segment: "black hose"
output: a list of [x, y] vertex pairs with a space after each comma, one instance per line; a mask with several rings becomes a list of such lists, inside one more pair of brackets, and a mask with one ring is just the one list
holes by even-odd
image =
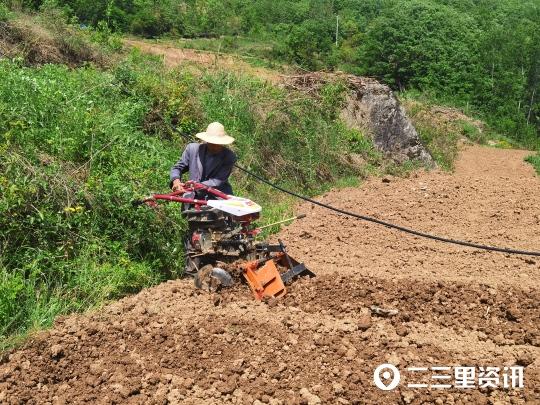
[[[374, 223], [381, 225], [407, 233], [421, 237], [447, 243], [474, 248], [483, 250], [500, 252], [510, 254], [515, 254], [540, 257], [540, 252], [490, 246], [464, 241], [448, 238], [430, 234], [387, 222], [371, 217], [346, 211], [315, 200], [286, 189], [273, 183], [261, 176], [235, 163], [236, 168], [264, 183], [280, 191], [295, 197], [319, 206], [348, 216]], [[180, 134], [190, 142], [192, 140], [188, 135]], [[176, 129], [171, 125], [174, 131]]]
[[540, 256], [540, 252], [519, 250], [515, 249], [490, 246], [464, 241], [433, 235], [383, 221], [375, 218], [346, 211], [312, 199], [281, 187], [269, 181], [263, 177], [252, 172], [236, 164], [235, 167], [262, 182], [280, 191], [295, 197], [330, 210], [355, 218], [371, 222], [404, 232], [421, 237], [448, 243], [484, 250], [493, 251], [511, 254], [515, 254], [533, 256]]

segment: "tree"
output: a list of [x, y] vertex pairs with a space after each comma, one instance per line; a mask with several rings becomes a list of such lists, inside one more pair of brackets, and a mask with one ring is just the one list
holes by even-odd
[[359, 50], [362, 63], [362, 69], [366, 74], [376, 76], [398, 89], [410, 87], [435, 89], [439, 93], [469, 95], [475, 79], [477, 63], [476, 51], [478, 33], [473, 19], [450, 8], [427, 1], [416, 1], [401, 3], [387, 10], [370, 24], [363, 43]]
[[324, 61], [332, 47], [334, 26], [331, 22], [312, 20], [305, 20], [302, 24], [294, 26], [285, 41], [288, 54], [291, 60], [309, 69], [318, 69], [324, 65]]

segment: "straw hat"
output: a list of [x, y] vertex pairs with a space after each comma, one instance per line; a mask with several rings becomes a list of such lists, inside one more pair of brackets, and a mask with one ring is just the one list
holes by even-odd
[[203, 132], [196, 134], [196, 137], [208, 143], [212, 144], [225, 145], [232, 144], [236, 140], [232, 137], [226, 134], [224, 127], [220, 122], [214, 122], [209, 124], [205, 132]]

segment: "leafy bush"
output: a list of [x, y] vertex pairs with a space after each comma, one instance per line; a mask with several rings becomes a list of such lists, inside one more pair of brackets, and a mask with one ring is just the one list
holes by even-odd
[[96, 29], [90, 31], [92, 40], [96, 43], [101, 45], [112, 51], [121, 51], [123, 47], [122, 42], [122, 38], [119, 34], [112, 31], [109, 26], [105, 21], [100, 21], [97, 25]]
[[[182, 262], [181, 234], [183, 227], [177, 208], [165, 207], [166, 215], [158, 216], [147, 210], [133, 210], [131, 200], [136, 196], [166, 187], [166, 174], [172, 161], [177, 158], [178, 150], [166, 141], [146, 136], [140, 128], [149, 107], [148, 102], [126, 96], [116, 82], [114, 76], [88, 68], [71, 71], [59, 65], [47, 65], [38, 69], [24, 68], [3, 59], [0, 64], [0, 164], [2, 191], [0, 198], [0, 226], [2, 233], [0, 269], [8, 285], [15, 286], [2, 305], [0, 335], [30, 327], [31, 315], [52, 300], [56, 301], [57, 312], [68, 311], [136, 290], [158, 280], [178, 273]], [[16, 301], [17, 322], [11, 322]], [[45, 323], [51, 320], [54, 313], [42, 319]], [[80, 284], [83, 275], [88, 284]]]
[[[263, 84], [258, 80], [237, 77], [226, 73], [216, 75], [207, 75], [203, 77], [206, 90], [199, 89], [201, 106], [207, 121], [217, 120], [223, 123], [233, 136], [237, 138], [236, 148], [241, 160], [251, 169], [279, 182], [283, 182], [308, 193], [313, 193], [320, 189], [325, 182], [358, 173], [359, 167], [347, 161], [345, 156], [359, 145], [351, 141], [348, 130], [336, 119], [339, 103], [335, 103], [331, 106], [324, 101], [320, 102], [300, 93], [292, 96], [287, 91]], [[324, 94], [332, 102], [338, 99], [338, 90], [329, 87]], [[366, 160], [370, 159], [368, 141], [365, 149], [361, 151], [366, 153]]]
[[409, 93], [401, 93], [402, 101], [408, 114], [418, 133], [423, 144], [430, 153], [438, 165], [446, 170], [452, 170], [456, 158], [458, 153], [458, 141], [461, 137], [469, 135], [474, 136], [478, 133], [479, 135], [479, 130], [470, 123], [455, 117], [466, 117], [457, 110], [447, 108], [440, 111], [433, 110], [434, 107], [430, 101], [416, 94]]
[[155, 37], [167, 32], [171, 29], [171, 25], [166, 20], [157, 10], [147, 9], [142, 9], [134, 16], [131, 25], [131, 31], [135, 34], [141, 35], [145, 37]]
[[424, 1], [415, 1], [397, 4], [392, 8], [388, 9], [372, 23], [360, 50], [365, 72], [382, 78], [387, 83], [400, 89], [410, 87], [435, 89], [444, 92], [467, 94], [469, 89], [465, 88], [473, 83], [473, 69], [476, 63], [476, 44], [477, 30], [473, 19], [450, 8]]
[[470, 107], [483, 113], [487, 122], [498, 132], [504, 133], [528, 147], [539, 142], [540, 126], [539, 70], [540, 34], [537, 0], [500, 0], [487, 7], [483, 2], [430, 0], [349, 0], [345, 1], [317, 0], [260, 0], [252, 3], [241, 0], [217, 1], [213, 0], [159, 1], [140, 0], [136, 1], [96, 0], [92, 2], [75, 0], [33, 0], [24, 4], [37, 8], [44, 3], [60, 8], [83, 23], [95, 27], [105, 20], [112, 31], [126, 31], [147, 37], [169, 36], [195, 39], [187, 46], [204, 47], [210, 45], [199, 39], [216, 39], [210, 47], [237, 53], [240, 41], [250, 41], [254, 44], [271, 43], [271, 49], [257, 52], [255, 56], [266, 58], [268, 64], [292, 62], [308, 69], [337, 69], [356, 74], [372, 75], [401, 91], [414, 89], [431, 92], [458, 107]]
[[458, 123], [461, 127], [461, 133], [466, 137], [474, 142], [479, 143], [486, 143], [486, 136], [479, 129], [479, 128], [469, 122], [463, 120]]
[[307, 20], [301, 24], [293, 26], [290, 32], [286, 38], [285, 44], [287, 48], [289, 59], [309, 69], [315, 70], [319, 69], [325, 65], [325, 60], [332, 46], [332, 36], [333, 26], [329, 25], [327, 21]]

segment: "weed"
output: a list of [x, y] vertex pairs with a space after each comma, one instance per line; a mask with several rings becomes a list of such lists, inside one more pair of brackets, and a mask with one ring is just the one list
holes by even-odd
[[529, 156], [524, 160], [531, 164], [535, 168], [536, 172], [540, 175], [540, 153], [535, 154], [537, 155], [531, 155]]

